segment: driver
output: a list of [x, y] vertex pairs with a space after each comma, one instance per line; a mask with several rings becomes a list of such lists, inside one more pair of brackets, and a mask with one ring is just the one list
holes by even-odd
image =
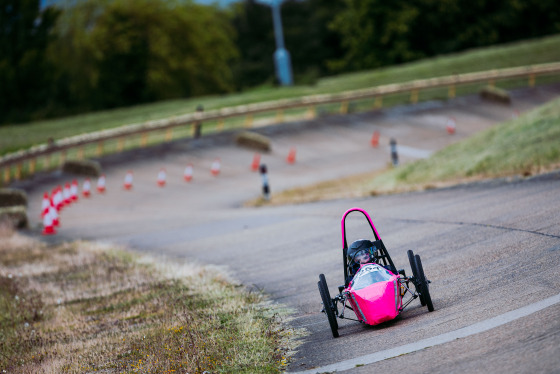
[[369, 263], [375, 263], [375, 253], [377, 249], [373, 243], [369, 240], [365, 239], [361, 239], [353, 242], [348, 249], [347, 253], [348, 259], [348, 264], [350, 268], [350, 274], [352, 277], [362, 264]]

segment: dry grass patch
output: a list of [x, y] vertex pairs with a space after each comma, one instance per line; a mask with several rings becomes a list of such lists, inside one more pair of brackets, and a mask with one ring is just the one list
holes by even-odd
[[140, 259], [125, 252], [85, 242], [77, 242], [54, 246], [45, 245], [2, 228], [0, 234], [0, 369], [12, 373], [87, 373], [92, 372], [115, 373], [233, 373], [278, 373], [287, 365], [289, 343], [294, 332], [282, 327], [282, 314], [277, 307], [268, 304], [261, 293], [251, 292], [231, 282], [217, 269], [175, 265], [156, 264], [145, 258]]
[[369, 194], [368, 183], [371, 179], [384, 172], [384, 170], [380, 170], [337, 179], [306, 186], [290, 189], [273, 194], [268, 201], [262, 198], [253, 199], [245, 203], [245, 206], [281, 205], [288, 204], [299, 204], [317, 201], [368, 196]]

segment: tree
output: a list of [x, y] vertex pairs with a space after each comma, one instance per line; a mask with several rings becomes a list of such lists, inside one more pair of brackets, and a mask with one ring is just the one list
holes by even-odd
[[66, 10], [58, 30], [60, 34], [59, 42], [51, 49], [51, 58], [66, 68], [60, 78], [68, 87], [69, 98], [63, 100], [83, 109], [95, 109], [110, 108], [166, 99], [229, 92], [234, 86], [231, 65], [238, 54], [231, 38], [232, 31], [226, 14], [216, 7], [199, 5], [190, 2], [155, 0], [119, 0], [99, 2], [91, 0], [82, 2]]
[[39, 107], [45, 107], [50, 97], [54, 72], [55, 67], [44, 58], [47, 47], [53, 36], [51, 32], [59, 14], [53, 7], [40, 11], [39, 0], [0, 0], [0, 123], [27, 120], [38, 114], [36, 112]]

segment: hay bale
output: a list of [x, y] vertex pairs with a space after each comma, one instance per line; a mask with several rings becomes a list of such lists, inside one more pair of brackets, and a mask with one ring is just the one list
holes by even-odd
[[494, 86], [486, 86], [481, 89], [479, 93], [480, 97], [485, 100], [506, 104], [511, 104], [511, 98], [508, 92], [504, 90]]
[[245, 132], [238, 133], [235, 138], [235, 141], [237, 145], [264, 152], [268, 152], [271, 150], [270, 139], [263, 135], [254, 132], [244, 131]]
[[95, 161], [89, 160], [67, 160], [63, 165], [62, 169], [64, 173], [74, 174], [79, 175], [95, 177], [99, 177], [101, 174], [101, 167], [99, 163]]
[[26, 192], [18, 189], [6, 188], [2, 188], [0, 191], [0, 207], [26, 206], [28, 201]]
[[21, 229], [29, 227], [29, 223], [27, 215], [27, 211], [26, 206], [11, 206], [9, 207], [0, 207], [0, 224], [6, 224], [11, 227]]

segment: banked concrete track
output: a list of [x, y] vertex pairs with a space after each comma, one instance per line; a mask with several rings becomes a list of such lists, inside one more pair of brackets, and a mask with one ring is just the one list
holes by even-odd
[[[84, 239], [123, 244], [134, 250], [180, 260], [224, 266], [236, 279], [265, 290], [273, 299], [294, 309], [291, 325], [308, 331], [287, 371], [324, 371], [345, 370], [349, 372], [464, 373], [549, 373], [560, 372], [560, 307], [556, 300], [560, 289], [560, 173], [517, 180], [499, 180], [419, 193], [340, 200], [281, 207], [241, 208], [242, 202], [260, 195], [260, 177], [249, 170], [254, 152], [234, 147], [229, 134], [108, 158], [102, 161], [107, 177], [108, 193], [83, 200], [62, 212], [62, 226], [54, 240]], [[401, 154], [402, 162], [436, 150], [511, 117], [515, 109], [524, 112], [559, 95], [560, 85], [515, 92], [511, 107], [482, 102], [476, 97], [461, 98], [447, 103], [431, 103], [370, 113], [327, 118], [261, 130], [272, 138], [273, 153], [262, 157], [268, 168], [273, 191], [386, 167], [389, 160], [388, 141], [392, 136], [409, 151]], [[343, 212], [354, 205], [367, 209], [398, 267], [410, 271], [405, 250], [410, 249], [421, 255], [426, 273], [432, 282], [431, 291], [436, 310], [430, 313], [416, 302], [395, 321], [376, 327], [366, 327], [352, 321], [340, 321], [340, 338], [332, 339], [326, 317], [320, 313], [320, 297], [316, 286], [319, 272], [326, 275], [332, 294], [342, 281], [340, 219]], [[42, 193], [73, 176], [53, 175], [19, 184], [30, 193], [30, 217], [36, 234]], [[349, 221], [349, 234], [356, 239], [368, 235], [364, 222], [358, 217]], [[124, 192], [122, 184], [127, 169], [134, 169], [134, 190]], [[187, 185], [181, 178], [187, 162], [194, 163], [194, 180]], [[167, 168], [168, 186], [157, 188], [156, 177], [161, 166]], [[451, 137], [445, 130], [445, 121], [451, 116], [457, 118], [457, 133]], [[216, 178], [209, 174], [210, 163], [219, 156], [223, 172]], [[288, 166], [284, 160], [291, 146], [297, 148], [297, 163]], [[368, 141], [375, 129], [381, 131], [381, 145], [372, 149]], [[398, 352], [389, 359], [370, 359], [375, 352]], [[409, 344], [417, 344], [415, 349], [402, 349]], [[448, 335], [458, 331], [468, 331], [461, 335]], [[431, 338], [433, 343], [421, 345]]]

